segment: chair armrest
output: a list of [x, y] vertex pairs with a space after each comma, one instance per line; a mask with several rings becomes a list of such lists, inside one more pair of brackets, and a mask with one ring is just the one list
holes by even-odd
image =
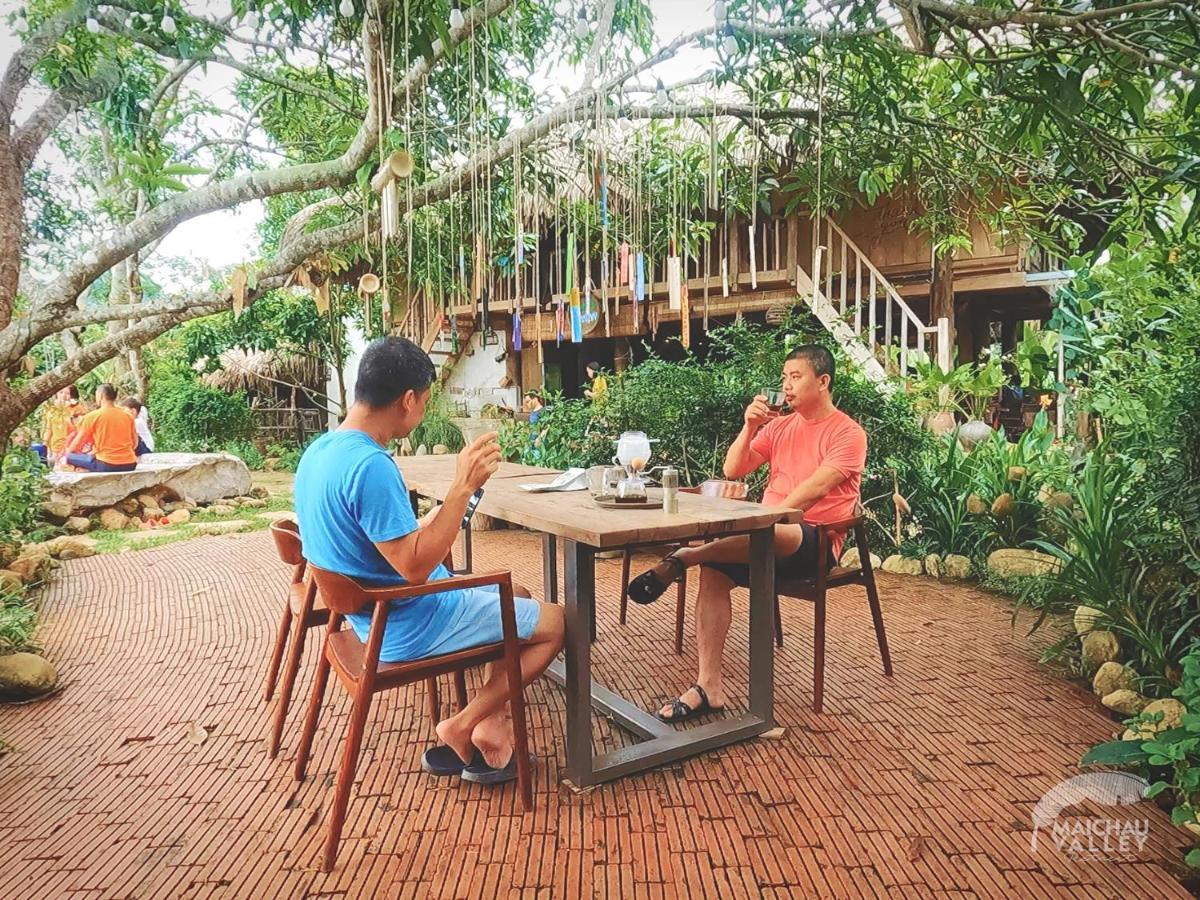
[[863, 516], [856, 516], [849, 519], [816, 525], [817, 529], [826, 533], [836, 533], [847, 532], [851, 529], [862, 525], [864, 521]]
[[376, 603], [414, 598], [444, 591], [466, 589], [490, 585], [507, 585], [511, 587], [511, 571], [495, 571], [494, 572], [465, 575], [431, 581], [418, 585], [400, 585], [376, 587], [370, 588], [359, 585], [364, 595]]

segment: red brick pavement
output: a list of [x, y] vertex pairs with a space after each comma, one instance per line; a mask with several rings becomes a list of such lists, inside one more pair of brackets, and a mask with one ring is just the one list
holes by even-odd
[[[528, 691], [537, 761], [535, 812], [522, 814], [512, 791], [428, 779], [417, 763], [431, 736], [418, 689], [382, 694], [373, 711], [337, 868], [327, 876], [318, 870], [323, 817], [349, 704], [333, 689], [306, 783], [294, 784], [289, 766], [318, 643], [311, 640], [280, 760], [264, 755], [269, 711], [259, 698], [264, 664], [288, 575], [263, 532], [212, 538], [67, 563], [45, 596], [42, 638], [63, 676], [65, 691], [38, 705], [0, 708], [0, 734], [16, 748], [0, 761], [0, 896], [8, 898], [93, 897], [935, 897], [1187, 897], [1171, 874], [1185, 840], [1160, 811], [1146, 803], [1104, 813], [1152, 820], [1149, 843], [1125, 862], [1078, 862], [1049, 848], [1030, 854], [1030, 811], [1045, 789], [1074, 773], [1082, 749], [1110, 735], [1114, 725], [1086, 691], [1043, 670], [1004, 602], [969, 588], [883, 575], [880, 586], [897, 675], [883, 678], [864, 599], [850, 588], [831, 596], [826, 714], [810, 710], [811, 612], [799, 603], [784, 608], [786, 646], [777, 658], [777, 717], [787, 734], [778, 741], [760, 739], [576, 796], [559, 786], [563, 701], [559, 688], [541, 682]], [[694, 650], [690, 625], [683, 658], [670, 653], [671, 603], [632, 608], [629, 627], [617, 625], [615, 596], [620, 560], [600, 562], [600, 637], [592, 654], [601, 680], [648, 705], [689, 682]], [[539, 544], [531, 534], [497, 531], [477, 541], [477, 568], [511, 566], [520, 581], [541, 585]], [[746, 682], [744, 593], [728, 659], [735, 704]], [[628, 738], [598, 721], [595, 739], [610, 743]], [[191, 721], [210, 734], [199, 747], [185, 737]]]

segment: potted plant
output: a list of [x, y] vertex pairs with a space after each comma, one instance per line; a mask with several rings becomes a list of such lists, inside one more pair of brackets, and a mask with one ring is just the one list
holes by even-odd
[[1005, 382], [1005, 375], [999, 358], [994, 357], [979, 366], [966, 365], [973, 371], [960, 382], [959, 406], [967, 420], [959, 429], [959, 438], [968, 451], [989, 438], [993, 428], [985, 420], [988, 407]]

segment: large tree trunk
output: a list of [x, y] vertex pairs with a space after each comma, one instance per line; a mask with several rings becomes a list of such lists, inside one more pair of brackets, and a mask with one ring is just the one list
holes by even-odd
[[935, 255], [930, 294], [930, 324], [936, 325], [940, 318], [945, 317], [949, 322], [949, 344], [952, 349], [956, 344], [954, 296], [953, 250], [947, 250]]

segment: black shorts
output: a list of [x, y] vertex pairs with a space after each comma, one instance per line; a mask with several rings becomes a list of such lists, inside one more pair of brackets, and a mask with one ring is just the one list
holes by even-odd
[[[784, 558], [776, 558], [775, 569], [776, 579], [801, 580], [815, 578], [817, 574], [818, 544], [818, 530], [814, 524], [801, 523], [803, 538], [801, 544], [793, 554]], [[705, 563], [704, 567], [720, 572], [741, 587], [749, 587], [750, 569], [748, 563]], [[830, 568], [836, 563], [830, 546], [828, 564]]]

